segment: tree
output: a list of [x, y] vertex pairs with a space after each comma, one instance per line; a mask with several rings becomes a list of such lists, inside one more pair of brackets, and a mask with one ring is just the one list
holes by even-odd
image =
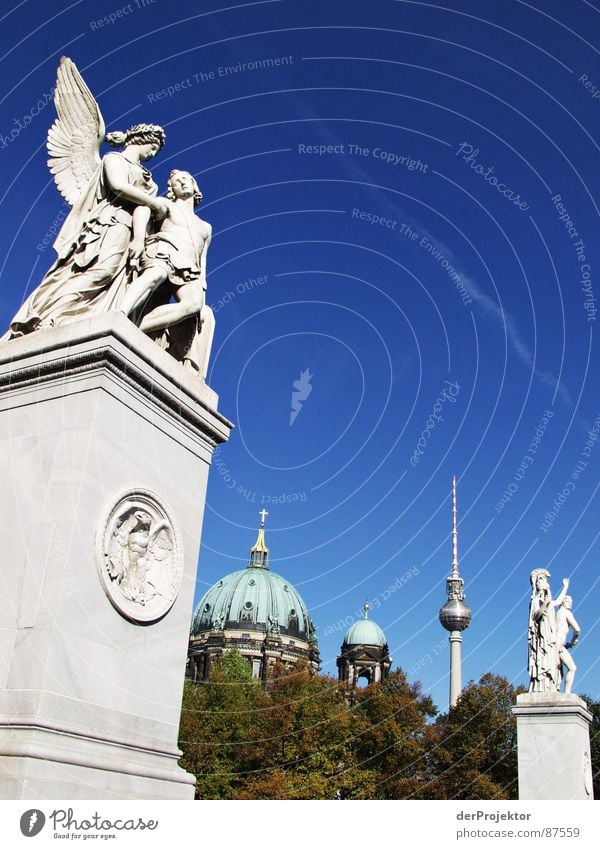
[[420, 684], [409, 685], [402, 671], [395, 672], [382, 684], [375, 684], [360, 691], [348, 690], [332, 678], [310, 674], [307, 664], [300, 661], [291, 670], [277, 664], [261, 700], [261, 708], [257, 713], [260, 729], [262, 769], [248, 778], [244, 785], [236, 794], [236, 798], [253, 799], [368, 799], [405, 798], [419, 786], [418, 776], [424, 768], [423, 738], [427, 717], [436, 713], [431, 700], [420, 693]]
[[[518, 691], [503, 677], [487, 674], [464, 689], [456, 706], [427, 725], [437, 712], [430, 698], [422, 693], [419, 682], [410, 684], [401, 670], [395, 671], [383, 682], [358, 690], [348, 689], [330, 677], [312, 674], [304, 660], [291, 667], [276, 663], [265, 686], [253, 680], [246, 660], [236, 651], [228, 651], [212, 670], [209, 680], [195, 686], [186, 682], [179, 743], [183, 751], [182, 766], [197, 776], [196, 798], [219, 799], [517, 799], [516, 722], [510, 710]], [[600, 704], [588, 699], [597, 726], [593, 744], [595, 781], [598, 777]]]
[[515, 688], [503, 677], [487, 673], [476, 683], [471, 682], [462, 692], [455, 707], [438, 717], [427, 733], [428, 765], [426, 782], [422, 785], [417, 798], [431, 799], [518, 799], [518, 789], [516, 720], [510, 709], [516, 702], [516, 696], [524, 688]]
[[352, 758], [350, 746], [352, 739], [351, 716], [345, 700], [340, 697], [336, 681], [326, 676], [312, 675], [305, 661], [299, 661], [290, 669], [278, 663], [273, 669], [266, 688], [261, 697], [261, 709], [258, 715], [258, 736], [261, 740], [261, 771], [250, 777], [235, 798], [252, 799], [334, 799], [349, 780], [341, 775]]
[[261, 684], [252, 680], [250, 668], [241, 654], [235, 650], [229, 650], [213, 667], [208, 681], [198, 686], [185, 681], [179, 737], [179, 744], [183, 752], [181, 765], [196, 776], [196, 797], [208, 799], [233, 799], [245, 772], [252, 769], [261, 758], [255, 742], [257, 719], [256, 715]]
[[417, 793], [422, 781], [426, 765], [424, 744], [427, 718], [435, 715], [436, 710], [430, 698], [421, 694], [420, 683], [409, 684], [403, 671], [398, 669], [380, 684], [374, 684], [356, 692], [353, 724], [355, 731], [354, 752], [363, 769], [369, 769], [373, 776], [373, 790], [369, 798], [386, 799], [402, 799], [410, 797]]

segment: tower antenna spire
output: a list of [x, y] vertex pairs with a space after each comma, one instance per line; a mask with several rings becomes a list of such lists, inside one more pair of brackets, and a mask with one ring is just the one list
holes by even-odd
[[456, 485], [456, 475], [453, 475], [452, 482], [452, 517], [453, 521], [452, 528], [452, 575], [458, 575], [459, 570], [458, 563], [458, 542], [457, 519], [457, 508]]
[[447, 600], [441, 609], [439, 615], [440, 622], [445, 629], [450, 632], [449, 640], [450, 644], [450, 683], [449, 694], [450, 706], [455, 706], [461, 693], [461, 649], [462, 637], [461, 632], [469, 626], [471, 619], [471, 609], [466, 605], [463, 587], [464, 583], [459, 574], [458, 559], [457, 504], [456, 491], [456, 475], [452, 476], [452, 561], [451, 574], [446, 578], [447, 590]]

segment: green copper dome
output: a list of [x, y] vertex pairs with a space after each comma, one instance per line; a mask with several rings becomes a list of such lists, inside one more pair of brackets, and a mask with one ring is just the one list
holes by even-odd
[[196, 608], [192, 623], [192, 635], [212, 630], [232, 630], [261, 631], [295, 636], [306, 641], [312, 639], [314, 627], [310, 621], [306, 607], [300, 595], [288, 581], [268, 568], [268, 549], [265, 544], [263, 527], [260, 528], [256, 545], [250, 550], [250, 561], [247, 568], [229, 574], [213, 585], [203, 597]]
[[368, 612], [369, 606], [367, 602], [364, 607], [365, 611], [365, 618], [357, 621], [352, 624], [347, 631], [344, 638], [344, 645], [348, 646], [355, 645], [361, 645], [376, 646], [382, 648], [387, 644], [387, 640], [383, 631], [374, 621], [368, 619]]

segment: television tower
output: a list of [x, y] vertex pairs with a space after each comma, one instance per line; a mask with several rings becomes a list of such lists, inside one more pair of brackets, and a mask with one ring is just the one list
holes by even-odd
[[464, 601], [463, 579], [459, 576], [458, 561], [457, 505], [456, 492], [456, 475], [452, 477], [452, 515], [453, 519], [452, 532], [452, 562], [451, 573], [447, 579], [447, 601], [440, 610], [439, 618], [443, 627], [450, 632], [450, 707], [455, 706], [462, 690], [461, 675], [461, 649], [462, 639], [461, 632], [469, 626], [471, 619], [471, 611]]

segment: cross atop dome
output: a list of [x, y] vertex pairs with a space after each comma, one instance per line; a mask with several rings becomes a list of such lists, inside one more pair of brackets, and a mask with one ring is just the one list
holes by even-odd
[[263, 568], [268, 569], [268, 556], [269, 550], [266, 545], [264, 533], [265, 519], [269, 514], [264, 508], [259, 512], [260, 520], [260, 524], [256, 542], [250, 550], [250, 560], [248, 564], [248, 568]]

